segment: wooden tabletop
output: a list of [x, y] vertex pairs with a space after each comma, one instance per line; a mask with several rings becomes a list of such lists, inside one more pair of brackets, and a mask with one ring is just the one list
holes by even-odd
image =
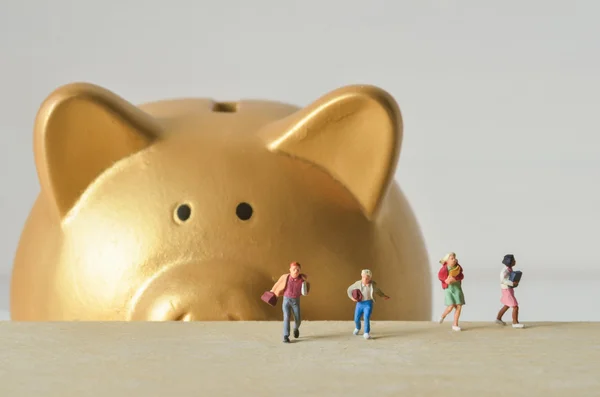
[[300, 339], [290, 344], [282, 344], [282, 324], [277, 322], [147, 323], [21, 323], [0, 321], [0, 397], [107, 396], [211, 396], [321, 396], [438, 396], [442, 397], [539, 396], [581, 397], [598, 395], [600, 386], [600, 323], [538, 323], [519, 329], [487, 323], [462, 323], [463, 332], [451, 332], [450, 323], [438, 324], [427, 322], [372, 322], [372, 341], [352, 334], [353, 322], [302, 322]]

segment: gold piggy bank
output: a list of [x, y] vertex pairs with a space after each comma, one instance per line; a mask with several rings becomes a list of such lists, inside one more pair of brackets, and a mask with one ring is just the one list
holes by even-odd
[[259, 299], [294, 261], [300, 262], [312, 285], [311, 292], [302, 302], [303, 320], [352, 320], [354, 308], [345, 290], [360, 277], [361, 268], [370, 268], [380, 287], [393, 299], [376, 303], [373, 320], [431, 320], [431, 285], [427, 253], [419, 225], [406, 198], [393, 180], [402, 142], [402, 117], [396, 101], [384, 90], [368, 85], [347, 86], [330, 92], [304, 108], [276, 102], [253, 100], [223, 103], [207, 99], [171, 99], [136, 106], [105, 88], [86, 83], [73, 83], [58, 88], [42, 103], [34, 125], [34, 155], [41, 190], [23, 229], [12, 271], [10, 309], [13, 321], [99, 320], [152, 321], [281, 320], [282, 313]]

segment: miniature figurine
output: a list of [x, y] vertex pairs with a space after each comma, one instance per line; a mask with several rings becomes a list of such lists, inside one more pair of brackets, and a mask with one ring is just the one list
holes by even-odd
[[299, 328], [301, 324], [301, 316], [300, 299], [301, 295], [307, 296], [310, 286], [307, 280], [307, 275], [300, 273], [301, 269], [301, 264], [293, 261], [290, 265], [290, 269], [289, 273], [283, 274], [274, 285], [270, 292], [277, 297], [283, 295], [282, 309], [283, 311], [283, 343], [290, 343], [290, 312], [293, 311], [295, 326], [293, 333], [295, 339], [300, 337]]
[[450, 252], [443, 257], [440, 261], [441, 265], [442, 265], [438, 273], [438, 278], [441, 282], [444, 291], [446, 308], [439, 320], [440, 325], [444, 321], [445, 317], [454, 309], [455, 310], [454, 321], [452, 327], [453, 331], [462, 331], [458, 324], [461, 313], [462, 307], [465, 303], [464, 294], [462, 288], [462, 281], [464, 277], [463, 269], [458, 262], [454, 252]]
[[380, 320], [425, 320], [431, 318], [431, 293], [429, 259], [419, 223], [400, 185], [394, 180], [403, 139], [403, 120], [397, 101], [385, 90], [369, 85], [350, 85], [330, 91], [302, 107], [264, 99], [221, 101], [204, 97], [163, 99], [136, 105], [111, 90], [89, 83], [77, 82], [58, 87], [43, 101], [33, 123], [33, 156], [40, 192], [22, 229], [11, 274], [10, 317], [15, 321], [279, 321], [280, 314], [257, 298], [257, 290], [268, 290], [280, 274], [281, 262], [301, 253], [303, 263], [325, 264], [311, 267], [311, 278], [328, 287], [311, 291], [312, 298], [301, 303], [304, 316], [318, 322], [347, 319], [346, 296], [328, 293], [348, 286], [340, 274], [359, 273], [369, 257], [378, 276], [398, 288], [400, 296], [377, 311]]
[[519, 310], [519, 304], [514, 294], [514, 290], [519, 284], [522, 275], [522, 271], [513, 271], [516, 261], [513, 254], [508, 254], [504, 256], [502, 263], [506, 266], [502, 270], [500, 275], [501, 287], [501, 302], [503, 306], [497, 314], [496, 323], [500, 325], [506, 325], [506, 323], [501, 319], [508, 309], [512, 307], [512, 328], [524, 328], [524, 325], [520, 323], [518, 318]]
[[363, 269], [361, 272], [361, 280], [357, 281], [348, 287], [347, 292], [350, 299], [356, 303], [354, 319], [355, 323], [354, 335], [358, 335], [361, 328], [361, 315], [364, 319], [364, 339], [370, 339], [370, 320], [373, 309], [373, 304], [375, 301], [375, 295], [381, 296], [385, 300], [391, 299], [378, 287], [376, 282], [372, 280], [372, 272], [368, 269]]

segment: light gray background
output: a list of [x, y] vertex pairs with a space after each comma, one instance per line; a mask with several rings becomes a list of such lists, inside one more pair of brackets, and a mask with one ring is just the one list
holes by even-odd
[[[88, 81], [107, 87], [134, 103], [179, 96], [206, 96], [218, 99], [265, 98], [305, 105], [328, 91], [346, 84], [367, 83], [381, 86], [391, 92], [399, 102], [405, 119], [405, 137], [397, 178], [413, 206], [425, 235], [434, 271], [438, 268], [437, 260], [449, 250], [456, 251], [466, 271], [464, 320], [492, 320], [499, 306], [498, 278], [503, 254], [513, 252], [526, 276], [518, 290], [522, 320], [600, 320], [598, 254], [600, 188], [598, 160], [600, 125], [597, 114], [600, 102], [599, 5], [593, 1], [347, 1], [148, 1], [132, 0], [115, 2], [2, 0], [0, 7], [0, 176], [1, 180], [0, 309], [8, 308], [8, 280], [20, 231], [39, 188], [32, 155], [32, 122], [42, 100], [57, 86], [74, 81]], [[443, 310], [440, 284], [435, 279], [435, 318]]]

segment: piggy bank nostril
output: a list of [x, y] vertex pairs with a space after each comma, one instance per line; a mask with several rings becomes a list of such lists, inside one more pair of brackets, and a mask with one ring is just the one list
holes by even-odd
[[237, 112], [238, 108], [238, 104], [234, 102], [218, 102], [213, 104], [213, 109], [212, 107], [213, 112], [224, 113], [233, 113]]
[[189, 322], [193, 320], [192, 315], [191, 313], [185, 313], [175, 317], [174, 321], [178, 321]]

